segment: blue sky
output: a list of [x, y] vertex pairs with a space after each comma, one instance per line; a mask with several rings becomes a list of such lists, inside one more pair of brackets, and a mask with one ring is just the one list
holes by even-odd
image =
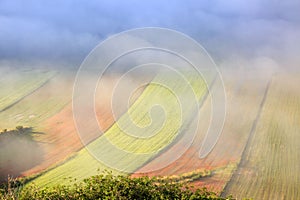
[[110, 35], [132, 28], [151, 26], [171, 28], [189, 35], [199, 42], [215, 57], [222, 59], [233, 57], [251, 58], [264, 56], [275, 60], [280, 63], [298, 66], [300, 49], [300, 0], [281, 1], [277, 0], [254, 0], [250, 1], [238, 0], [223, 1], [219, 0], [212, 0], [198, 1], [194, 0], [180, 1], [166, 1], [160, 0], [145, 1], [131, 0], [127, 1], [117, 0], [110, 1], [58, 0], [48, 0], [44, 1], [32, 0], [23, 1], [7, 0], [0, 0], [0, 60], [17, 60], [24, 61], [41, 60], [47, 62], [64, 62], [78, 66], [92, 48]]

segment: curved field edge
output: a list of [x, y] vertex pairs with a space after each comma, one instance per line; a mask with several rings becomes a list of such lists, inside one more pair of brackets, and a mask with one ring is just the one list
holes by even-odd
[[[178, 119], [179, 109], [173, 106], [178, 105], [178, 100], [170, 91], [164, 87], [157, 84], [149, 84], [137, 101], [130, 107], [129, 111], [122, 116], [118, 121], [120, 121], [129, 127], [132, 126], [130, 119], [142, 126], [146, 126], [149, 122], [149, 115], [147, 115], [148, 110], [152, 107], [153, 103], [163, 105], [167, 116], [171, 116], [166, 118], [165, 126], [157, 131], [157, 134], [148, 140], [140, 139], [125, 134], [116, 123], [104, 134], [87, 146], [90, 150], [95, 151], [97, 156], [106, 156], [100, 158], [112, 163], [119, 169], [117, 170], [107, 167], [110, 163], [103, 164], [93, 157], [86, 148], [80, 151], [70, 160], [44, 173], [33, 181], [40, 186], [52, 185], [59, 183], [68, 183], [64, 178], [71, 177], [81, 180], [96, 173], [98, 169], [102, 170], [106, 169], [111, 170], [116, 174], [124, 174], [124, 172], [131, 173], [166, 147], [176, 138], [178, 129], [183, 126], [187, 126], [188, 121], [184, 121], [180, 125]], [[177, 78], [164, 76], [157, 77], [157, 80], [166, 82], [177, 95], [186, 95], [184, 91], [191, 88], [186, 88], [192, 86], [198, 100], [208, 91], [202, 78], [191, 73], [188, 77], [190, 85], [183, 87], [178, 87]], [[191, 105], [185, 109], [183, 115], [188, 115], [198, 105]], [[124, 148], [125, 152], [131, 152], [128, 154], [123, 154], [114, 147]], [[152, 133], [154, 129], [148, 129], [148, 132], [142, 132], [147, 135]], [[141, 152], [146, 154], [139, 157]], [[168, 137], [164, 134], [168, 132]], [[140, 113], [146, 113], [142, 116]], [[112, 146], [110, 142], [115, 143]]]

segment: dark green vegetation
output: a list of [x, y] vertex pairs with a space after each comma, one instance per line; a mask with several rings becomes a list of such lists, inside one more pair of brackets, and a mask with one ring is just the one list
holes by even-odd
[[222, 198], [216, 195], [215, 193], [207, 191], [205, 188], [196, 190], [193, 188], [183, 184], [177, 183], [170, 179], [141, 177], [142, 178], [131, 178], [128, 176], [113, 176], [110, 172], [105, 175], [99, 175], [88, 178], [79, 183], [75, 183], [67, 186], [61, 185], [39, 189], [36, 185], [31, 185], [21, 190], [21, 185], [13, 181], [8, 183], [8, 185], [1, 190], [0, 199], [192, 199], [215, 200], [233, 199], [230, 197]]

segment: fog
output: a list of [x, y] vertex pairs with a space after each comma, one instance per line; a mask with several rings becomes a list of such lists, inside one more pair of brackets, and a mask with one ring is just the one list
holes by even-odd
[[[16, 131], [11, 130], [5, 133], [0, 133], [0, 144], [1, 148], [0, 155], [0, 183], [8, 178], [8, 176], [11, 178], [15, 178], [21, 175], [21, 171], [22, 172], [31, 168], [38, 164], [42, 161], [43, 157], [43, 150], [32, 138], [28, 133], [32, 133], [32, 128], [26, 128], [23, 134]], [[41, 133], [35, 133], [38, 134], [43, 134]]]
[[63, 1], [58, 0], [41, 2], [36, 0], [30, 0], [25, 2], [2, 0], [0, 4], [0, 59], [4, 60], [25, 62], [64, 63], [77, 68], [91, 49], [109, 36], [125, 30], [139, 27], [152, 26], [171, 28], [191, 36], [204, 46], [213, 57], [220, 62], [229, 58], [239, 58], [248, 59], [258, 57], [269, 57], [283, 67], [298, 68], [300, 47], [299, 48], [300, 38], [300, 15], [299, 11], [300, 3], [296, 0], [289, 0], [282, 2], [274, 0], [252, 1], [243, 1], [233, 0], [225, 2], [218, 0], [200, 2], [195, 0], [181, 1], [139, 1], [135, 0], [123, 1], [118, 0], [110, 1], [99, 1], [93, 0], [88, 2], [81, 0], [73, 1], [69, 0]]

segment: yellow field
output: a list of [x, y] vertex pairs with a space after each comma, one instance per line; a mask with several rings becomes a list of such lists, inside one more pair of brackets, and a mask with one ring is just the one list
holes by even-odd
[[[183, 85], [178, 84], [179, 77], [173, 76], [159, 76], [147, 87], [139, 98], [121, 118], [103, 135], [88, 145], [88, 149], [100, 158], [100, 162], [89, 153], [87, 149], [83, 149], [71, 159], [38, 177], [34, 182], [40, 186], [51, 185], [59, 183], [69, 183], [64, 178], [72, 177], [80, 180], [89, 176], [97, 174], [97, 169], [103, 170], [105, 169], [114, 170], [115, 174], [126, 172], [133, 172], [171, 143], [180, 132], [181, 128], [186, 127], [197, 106], [196, 102], [207, 92], [206, 84], [199, 75], [190, 73], [188, 79], [191, 85]], [[188, 92], [191, 86], [194, 90], [197, 101], [187, 107], [181, 107], [179, 100], [185, 97], [189, 97]], [[154, 105], [160, 105], [163, 109], [163, 113], [159, 112], [152, 112], [149, 117], [149, 112]], [[155, 83], [157, 81], [167, 83], [169, 88]], [[144, 130], [139, 132], [135, 130], [138, 127]], [[111, 169], [109, 165], [110, 165], [117, 169]], [[165, 123], [161, 124], [162, 120]]]

